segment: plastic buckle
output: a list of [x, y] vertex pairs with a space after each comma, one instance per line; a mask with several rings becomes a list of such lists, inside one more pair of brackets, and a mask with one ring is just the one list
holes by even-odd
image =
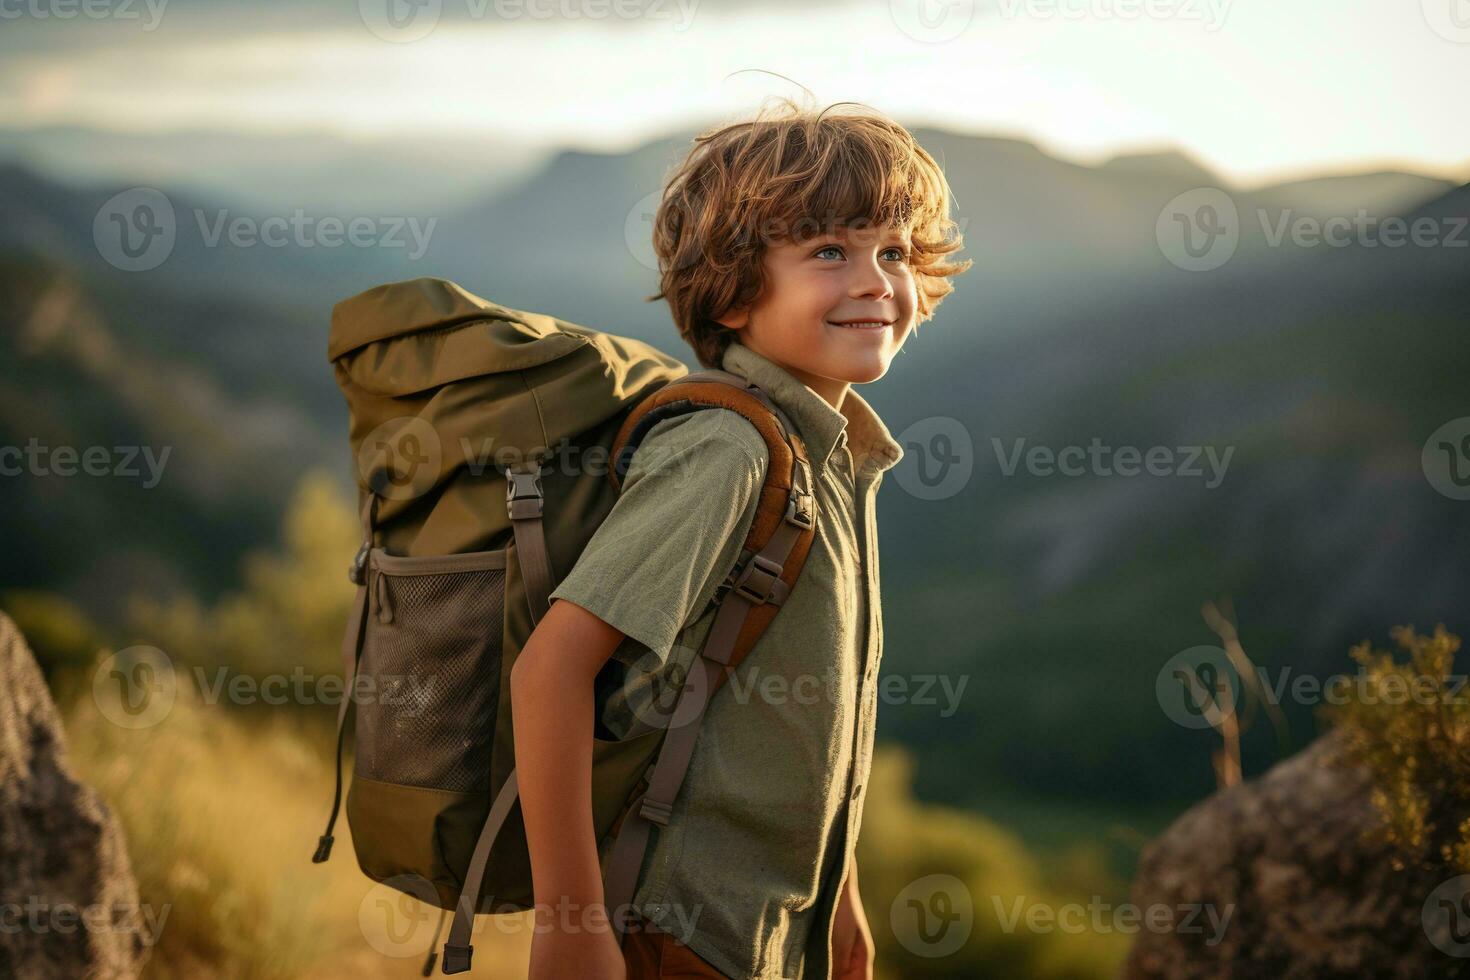
[[793, 491], [788, 500], [787, 509], [784, 517], [787, 522], [804, 530], [810, 530], [816, 525], [811, 493]]
[[445, 974], [454, 974], [468, 971], [471, 967], [473, 945], [468, 945], [461, 947], [452, 945], [446, 942], [443, 948], [441, 967]]
[[370, 548], [370, 542], [364, 542], [357, 553], [348, 571], [349, 580], [354, 584], [360, 586], [364, 585], [366, 580], [365, 569]]
[[[734, 590], [753, 603], [759, 605], [769, 602], [775, 582], [779, 580], [784, 567], [758, 554], [753, 556], [733, 585]], [[763, 577], [755, 589], [747, 584], [758, 575]]]
[[506, 502], [509, 515], [514, 520], [542, 517], [543, 512], [544, 495], [541, 479], [540, 469], [536, 471], [506, 470], [507, 485]]
[[672, 805], [654, 800], [645, 795], [640, 808], [641, 815], [650, 821], [666, 827], [671, 819]]

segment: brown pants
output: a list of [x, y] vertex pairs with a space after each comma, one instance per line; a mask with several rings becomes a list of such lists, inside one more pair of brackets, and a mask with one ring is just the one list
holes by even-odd
[[622, 947], [627, 971], [627, 980], [730, 980], [674, 936], [657, 928], [653, 923], [640, 917], [635, 916], [625, 934]]

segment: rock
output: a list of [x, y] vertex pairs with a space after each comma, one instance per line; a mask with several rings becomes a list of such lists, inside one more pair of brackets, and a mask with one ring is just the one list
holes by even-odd
[[102, 980], [137, 977], [147, 957], [147, 928], [121, 830], [107, 805], [91, 789], [77, 782], [67, 764], [65, 739], [58, 712], [29, 647], [13, 622], [0, 612], [0, 977], [33, 980], [88, 977]]
[[[1131, 898], [1142, 911], [1155, 903], [1174, 909], [1174, 927], [1140, 928], [1123, 971], [1126, 980], [1244, 978], [1283, 980], [1338, 978], [1470, 978], [1470, 876], [1460, 882], [1453, 872], [1416, 868], [1394, 871], [1388, 848], [1362, 843], [1362, 833], [1379, 823], [1365, 770], [1345, 764], [1340, 736], [1330, 731], [1299, 753], [1277, 764], [1257, 779], [1217, 793], [1190, 809], [1143, 851]], [[1204, 908], [1193, 923], [1186, 922], [1190, 905]]]

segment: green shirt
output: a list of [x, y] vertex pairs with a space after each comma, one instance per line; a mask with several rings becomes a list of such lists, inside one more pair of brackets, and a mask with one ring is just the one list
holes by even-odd
[[[726, 352], [721, 367], [759, 385], [786, 414], [805, 442], [813, 473], [817, 511], [817, 534], [798, 583], [760, 640], [710, 703], [667, 827], [654, 826], [632, 904], [730, 978], [830, 978], [830, 936], [838, 895], [858, 833], [871, 762], [882, 635], [874, 497], [883, 476], [904, 454], [870, 406], [849, 387], [840, 412], [777, 364], [736, 342]], [[627, 635], [613, 656], [627, 668], [621, 686], [607, 697], [601, 721], [618, 739], [626, 736], [635, 718], [657, 719], [654, 698], [667, 709], [711, 627], [715, 589], [734, 566], [752, 522], [768, 462], [764, 440], [746, 418], [728, 409], [711, 409], [663, 420], [652, 428], [634, 457], [620, 498], [553, 597], [571, 600]]]

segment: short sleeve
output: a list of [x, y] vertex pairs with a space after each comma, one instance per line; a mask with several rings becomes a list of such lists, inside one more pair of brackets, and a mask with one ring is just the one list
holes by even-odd
[[[551, 593], [550, 599], [565, 599], [583, 607], [656, 655], [665, 664], [680, 632], [700, 615], [736, 562], [754, 520], [768, 464], [768, 452], [763, 437], [749, 420], [731, 409], [711, 408], [665, 419], [650, 429], [633, 458], [619, 498], [566, 577]], [[628, 659], [622, 644], [617, 659]]]

